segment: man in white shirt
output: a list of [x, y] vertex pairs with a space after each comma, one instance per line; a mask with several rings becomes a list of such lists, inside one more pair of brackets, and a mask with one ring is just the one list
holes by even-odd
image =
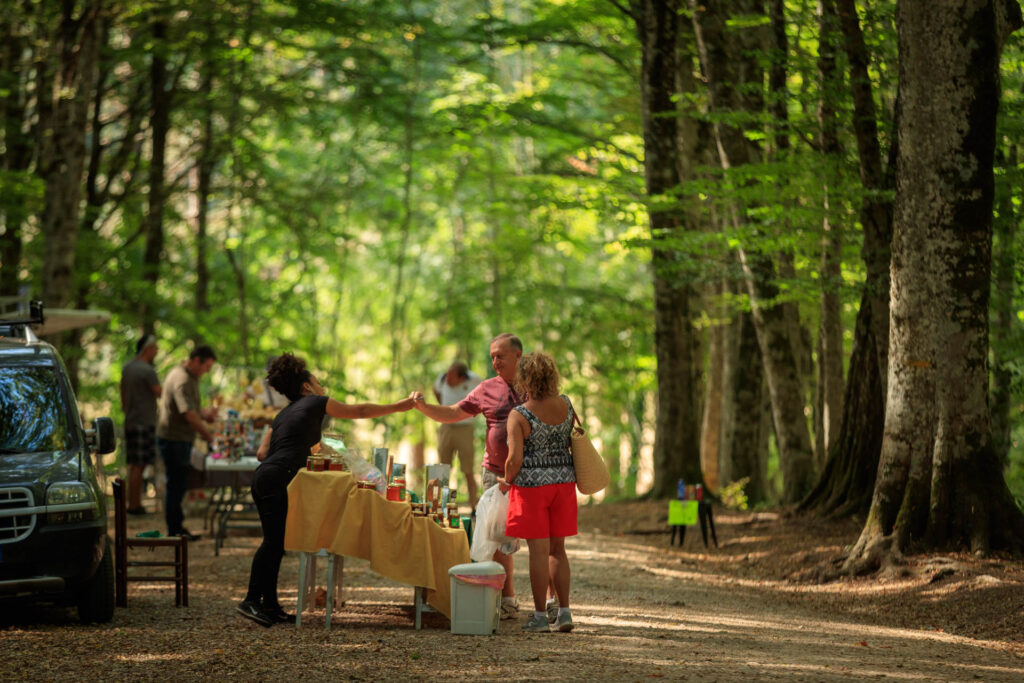
[[[454, 453], [458, 452], [460, 467], [466, 481], [469, 504], [475, 509], [477, 498], [477, 484], [475, 479], [474, 416], [457, 422], [440, 424], [438, 431], [438, 455], [441, 463], [451, 465], [453, 460]], [[434, 394], [440, 405], [454, 405], [463, 399], [481, 382], [482, 378], [469, 370], [465, 363], [455, 362], [436, 379], [434, 386]]]

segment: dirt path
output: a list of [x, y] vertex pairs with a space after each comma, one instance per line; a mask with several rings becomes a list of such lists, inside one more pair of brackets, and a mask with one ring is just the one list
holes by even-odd
[[[412, 629], [412, 589], [381, 579], [358, 560], [346, 561], [346, 604], [330, 633], [323, 629], [322, 611], [308, 616], [303, 627], [262, 628], [233, 614], [234, 605], [243, 595], [256, 538], [233, 537], [217, 558], [208, 539], [192, 545], [191, 608], [174, 609], [172, 590], [131, 583], [128, 609], [118, 609], [111, 625], [78, 626], [71, 611], [58, 609], [5, 610], [0, 619], [0, 680], [115, 680], [334, 679], [557, 680], [830, 681], [887, 678], [914, 681], [1024, 681], [1024, 573], [1018, 561], [932, 558], [920, 566], [942, 566], [931, 575], [919, 567], [901, 580], [849, 582], [819, 586], [784, 579], [840, 549], [836, 542], [851, 533], [848, 526], [808, 527], [766, 517], [718, 515], [719, 548], [705, 552], [694, 529], [683, 548], [670, 548], [661, 520], [662, 503], [590, 507], [581, 513], [581, 534], [568, 543], [573, 572], [573, 614], [578, 627], [572, 634], [520, 634], [518, 621], [503, 621], [498, 637], [451, 636], [443, 616], [427, 615], [423, 631]], [[297, 557], [288, 556], [282, 570], [282, 601], [294, 606]], [[516, 554], [516, 585], [525, 609], [529, 600], [526, 550]], [[152, 516], [131, 524], [140, 530], [159, 526]]]

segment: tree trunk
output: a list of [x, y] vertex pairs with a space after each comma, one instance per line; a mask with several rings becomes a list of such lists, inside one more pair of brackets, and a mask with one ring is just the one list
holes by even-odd
[[0, 167], [8, 179], [20, 178], [27, 182], [6, 184], [1, 206], [3, 221], [0, 237], [0, 296], [13, 296], [18, 294], [22, 252], [22, 226], [29, 216], [29, 169], [32, 157], [33, 143], [26, 130], [28, 93], [28, 65], [23, 57], [28, 37], [27, 18], [16, 12], [5, 13], [0, 25], [0, 36], [5, 42], [0, 51], [0, 90], [6, 91], [2, 106], [4, 151], [0, 157]]
[[745, 491], [749, 502], [753, 504], [769, 501], [766, 466], [766, 448], [768, 440], [768, 431], [763, 419], [767, 398], [764, 383], [764, 368], [753, 319], [749, 313], [740, 313], [735, 326], [737, 339], [733, 376], [729, 388], [734, 396], [736, 419], [732, 438], [731, 471], [730, 481], [737, 481], [744, 478], [749, 478]]
[[866, 294], [862, 299], [855, 327], [855, 336], [850, 360], [849, 375], [851, 380], [846, 386], [842, 407], [841, 426], [837, 440], [833, 442], [824, 470], [815, 487], [801, 504], [800, 511], [811, 511], [824, 516], [840, 516], [864, 512], [868, 509], [874, 484], [882, 438], [885, 400], [874, 345], [870, 317], [875, 309], [867, 303]]
[[820, 151], [823, 158], [827, 178], [824, 193], [821, 258], [821, 278], [822, 284], [820, 334], [821, 417], [823, 457], [839, 434], [843, 395], [843, 334], [840, 297], [841, 273], [842, 227], [832, 218], [839, 213], [831, 205], [830, 183], [837, 178], [842, 154], [838, 133], [837, 115], [834, 103], [838, 97], [841, 84], [836, 72], [834, 41], [838, 32], [838, 21], [833, 0], [819, 0], [819, 72], [821, 95], [819, 102]]
[[897, 145], [890, 147], [888, 167], [883, 166], [874, 102], [868, 68], [870, 61], [857, 16], [854, 0], [837, 0], [844, 47], [850, 67], [850, 85], [854, 108], [853, 127], [856, 135], [861, 183], [866, 191], [858, 213], [863, 231], [862, 256], [865, 262], [867, 275], [857, 315], [838, 438], [829, 450], [825, 468], [814, 489], [801, 504], [800, 509], [823, 515], [836, 515], [866, 512], [870, 502], [881, 447], [886, 389], [889, 318], [889, 268], [892, 227], [892, 202], [885, 197], [892, 188]]
[[712, 327], [709, 332], [708, 354], [709, 358], [708, 373], [701, 430], [701, 463], [704, 480], [710, 491], [717, 491], [723, 480], [720, 475], [722, 423], [723, 404], [725, 399], [724, 382], [725, 345], [728, 326], [719, 324]]
[[665, 195], [679, 186], [683, 164], [679, 157], [679, 126], [675, 99], [678, 95], [677, 73], [679, 66], [677, 49], [680, 5], [678, 0], [642, 0], [631, 5], [642, 50], [641, 83], [642, 90], [645, 172], [652, 240], [652, 263], [654, 286], [655, 337], [657, 363], [658, 397], [654, 453], [654, 496], [666, 497], [674, 494], [677, 478], [692, 482], [701, 481], [697, 385], [698, 373], [695, 356], [696, 334], [693, 324], [695, 294], [686, 274], [678, 271], [674, 250], [665, 243], [686, 229], [682, 212], [678, 207], [666, 206]]
[[148, 182], [148, 209], [146, 219], [146, 241], [143, 259], [143, 280], [148, 283], [147, 292], [148, 296], [143, 302], [141, 319], [144, 332], [149, 333], [153, 332], [156, 320], [156, 310], [155, 301], [151, 299], [156, 290], [164, 246], [164, 209], [166, 201], [165, 164], [167, 133], [170, 125], [171, 94], [167, 88], [166, 39], [167, 28], [164, 21], [157, 19], [152, 24], [154, 48], [151, 56], [150, 73], [152, 146]]
[[206, 41], [199, 93], [201, 104], [201, 130], [196, 168], [196, 267], [195, 302], [197, 311], [209, 311], [209, 275], [207, 254], [209, 209], [214, 166], [216, 159], [214, 133], [214, 117], [213, 86], [216, 68], [213, 46], [216, 25], [211, 14], [206, 26]]
[[[91, 134], [88, 146], [88, 161], [84, 184], [84, 204], [79, 231], [79, 268], [86, 273], [97, 273], [105, 255], [103, 242], [97, 232], [97, 225], [108, 195], [105, 188], [101, 189], [100, 178], [102, 161], [104, 156], [103, 129], [103, 106], [107, 88], [107, 78], [111, 71], [111, 65], [105, 54], [110, 24], [109, 16], [100, 21], [100, 52], [97, 81], [94, 91], [89, 127]], [[84, 350], [85, 328], [78, 328], [65, 333], [63, 340], [63, 356], [73, 388], [78, 393], [80, 380], [80, 365]], [[91, 288], [91, 279], [77, 277], [73, 302], [76, 309], [87, 309]]]
[[903, 3], [898, 10], [900, 139], [894, 223], [888, 392], [881, 458], [871, 506], [866, 524], [843, 569], [852, 573], [873, 569], [905, 551], [913, 540], [930, 547], [966, 547], [982, 553], [994, 547], [1020, 550], [1024, 541], [1024, 517], [1008, 490], [992, 446], [988, 398], [988, 309], [990, 289], [995, 126], [999, 95], [998, 73], [1000, 48], [1007, 35], [1022, 24], [1017, 3], [942, 1], [928, 5]]
[[[997, 458], [1004, 467], [1007, 463], [1011, 440], [1011, 414], [1013, 398], [1011, 364], [1015, 359], [1011, 345], [1015, 335], [1015, 310], [1014, 293], [1019, 285], [1015, 271], [1015, 259], [1017, 224], [1018, 218], [1013, 205], [1013, 197], [1018, 188], [1014, 187], [998, 187], [998, 216], [995, 221], [994, 266], [992, 333], [992, 390], [991, 394], [993, 445]], [[1001, 165], [1008, 169], [1016, 169], [1017, 163], [1017, 146], [1012, 146], [1006, 158], [1001, 160]]]
[[[783, 502], [798, 502], [809, 489], [813, 474], [813, 451], [804, 411], [803, 391], [788, 316], [784, 306], [773, 302], [779, 293], [775, 283], [775, 268], [770, 258], [745, 245], [739, 252], [767, 377], [784, 481]], [[758, 83], [763, 76], [754, 54], [763, 41], [752, 29], [741, 29], [736, 35], [727, 35], [727, 22], [730, 17], [723, 9], [724, 3], [717, 1], [701, 3], [700, 8], [691, 0], [702, 61], [709, 86], [709, 98], [712, 111], [722, 114], [734, 112], [758, 113], [764, 106], [750, 85]], [[743, 130], [717, 120], [714, 129], [722, 167], [727, 170], [755, 162], [761, 155], [759, 149], [743, 134]], [[754, 15], [760, 12], [759, 3], [753, 0], [732, 4], [736, 14]], [[734, 206], [732, 211], [733, 228], [741, 228], [743, 206]]]
[[86, 143], [88, 113], [96, 82], [100, 35], [100, 20], [103, 9], [102, 0], [83, 3], [79, 16], [75, 16], [76, 2], [64, 0], [59, 11], [58, 26], [53, 39], [54, 61], [42, 67], [48, 72], [40, 75], [39, 106], [39, 132], [42, 136], [39, 171], [45, 182], [45, 202], [41, 219], [44, 247], [42, 292], [47, 306], [56, 309], [72, 301], [76, 250], [80, 218], [80, 203], [87, 152]]

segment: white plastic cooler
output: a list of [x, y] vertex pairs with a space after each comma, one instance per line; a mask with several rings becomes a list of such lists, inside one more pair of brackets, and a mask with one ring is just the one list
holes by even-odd
[[498, 632], [501, 589], [505, 576], [504, 568], [496, 562], [487, 562], [463, 564], [452, 566], [449, 570], [451, 593], [451, 634], [491, 635]]

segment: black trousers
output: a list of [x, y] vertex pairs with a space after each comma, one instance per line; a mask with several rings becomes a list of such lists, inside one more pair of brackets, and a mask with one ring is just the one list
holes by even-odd
[[288, 506], [287, 487], [295, 474], [284, 468], [265, 464], [259, 467], [254, 474], [251, 492], [258, 511], [264, 539], [253, 557], [246, 600], [256, 602], [268, 608], [278, 607], [277, 586], [281, 563], [284, 555], [285, 528]]

